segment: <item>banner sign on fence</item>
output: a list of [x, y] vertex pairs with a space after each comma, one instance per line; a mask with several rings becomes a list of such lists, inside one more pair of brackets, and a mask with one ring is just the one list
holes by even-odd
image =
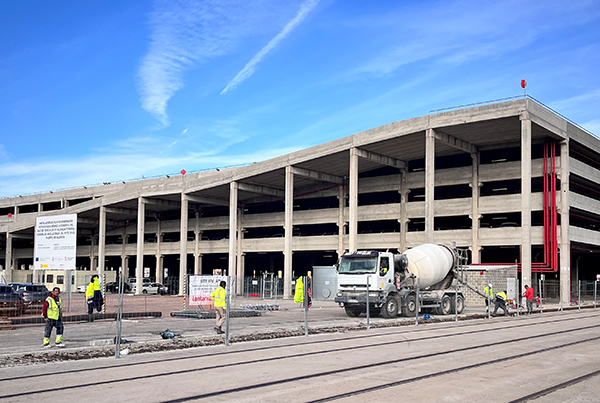
[[77, 214], [64, 215], [41, 217], [36, 217], [35, 237], [34, 248], [34, 269], [75, 269], [76, 259], [77, 221]]
[[189, 287], [189, 305], [206, 305], [212, 303], [210, 295], [219, 285], [220, 281], [227, 281], [227, 276], [190, 276]]

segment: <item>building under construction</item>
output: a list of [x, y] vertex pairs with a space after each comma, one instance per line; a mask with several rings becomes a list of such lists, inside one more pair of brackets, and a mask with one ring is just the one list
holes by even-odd
[[522, 285], [538, 281], [541, 274], [556, 286], [554, 298], [568, 304], [573, 286], [580, 280], [596, 280], [600, 255], [600, 139], [529, 97], [514, 100], [440, 112], [382, 126], [287, 155], [246, 166], [126, 182], [113, 183], [0, 199], [0, 259], [6, 282], [33, 278], [35, 217], [77, 213], [77, 236], [76, 265], [79, 271], [117, 272], [123, 266], [127, 277], [148, 277], [175, 285], [176, 290], [183, 290], [185, 274], [212, 274], [216, 268], [236, 277], [241, 291], [243, 276], [283, 272], [284, 296], [290, 297], [292, 276], [303, 275], [314, 266], [332, 265], [344, 251], [364, 249], [402, 251], [422, 243], [446, 243], [469, 249], [470, 264], [518, 263]]

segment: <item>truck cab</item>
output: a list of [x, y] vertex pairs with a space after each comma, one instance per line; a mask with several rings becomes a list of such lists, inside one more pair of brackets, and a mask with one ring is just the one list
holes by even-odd
[[[348, 316], [355, 317], [366, 311], [366, 305], [368, 300], [370, 312], [386, 317], [395, 317], [401, 309], [407, 314], [414, 313], [415, 306], [414, 301], [410, 307], [406, 298], [411, 292], [401, 290], [401, 285], [406, 279], [406, 259], [404, 255], [387, 252], [369, 251], [358, 251], [351, 253], [347, 253], [342, 256], [337, 267], [338, 271], [338, 292], [335, 299], [345, 310]], [[368, 299], [367, 296], [367, 281], [369, 285]]]

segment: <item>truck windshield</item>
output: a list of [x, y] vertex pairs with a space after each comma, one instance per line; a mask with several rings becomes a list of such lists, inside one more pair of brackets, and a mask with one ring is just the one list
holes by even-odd
[[339, 273], [344, 274], [365, 274], [376, 273], [377, 265], [377, 258], [369, 257], [360, 257], [348, 258], [342, 257], [339, 267]]

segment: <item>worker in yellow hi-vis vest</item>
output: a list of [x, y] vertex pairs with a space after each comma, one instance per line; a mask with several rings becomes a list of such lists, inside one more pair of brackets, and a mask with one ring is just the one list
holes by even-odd
[[216, 313], [216, 324], [215, 329], [218, 334], [226, 333], [221, 329], [222, 324], [224, 323], [226, 318], [225, 314], [226, 304], [226, 291], [225, 289], [226, 285], [226, 281], [221, 281], [219, 287], [214, 290], [210, 295], [211, 299], [214, 301], [214, 305]]
[[43, 342], [43, 347], [48, 348], [50, 347], [50, 336], [54, 326], [56, 329], [56, 338], [55, 345], [58, 347], [64, 347], [62, 341], [64, 328], [62, 320], [62, 301], [59, 296], [60, 292], [60, 288], [54, 287], [52, 291], [46, 299], [43, 306], [42, 311], [43, 316], [46, 323]]
[[494, 300], [494, 294], [493, 290], [492, 285], [493, 284], [489, 283], [484, 287], [483, 291], [484, 297], [485, 295], [486, 311], [488, 311], [489, 310], [490, 302]]

